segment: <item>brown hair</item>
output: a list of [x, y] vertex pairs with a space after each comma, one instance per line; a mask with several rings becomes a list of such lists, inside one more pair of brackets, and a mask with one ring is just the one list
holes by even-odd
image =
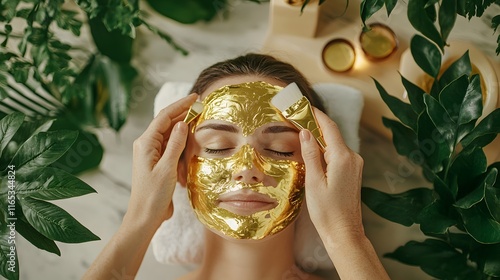
[[199, 93], [204, 92], [211, 84], [220, 79], [231, 76], [250, 75], [272, 78], [287, 84], [294, 82], [298, 85], [303, 95], [310, 100], [311, 104], [322, 111], [325, 111], [321, 100], [311, 87], [309, 83], [303, 75], [294, 67], [290, 64], [280, 61], [273, 57], [268, 55], [250, 53], [245, 55], [217, 63], [207, 68], [201, 72], [191, 91]]

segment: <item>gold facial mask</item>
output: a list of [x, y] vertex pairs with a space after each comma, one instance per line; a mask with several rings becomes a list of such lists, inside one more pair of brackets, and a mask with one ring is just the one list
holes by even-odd
[[252, 134], [255, 129], [267, 123], [281, 121], [286, 121], [269, 102], [282, 87], [276, 86], [263, 82], [250, 82], [241, 84], [225, 86], [209, 94], [203, 101], [204, 109], [202, 113], [199, 117], [193, 129], [206, 120], [221, 120], [230, 122], [240, 127], [244, 136]]
[[[221, 158], [210, 158], [195, 156], [189, 161], [187, 184], [189, 197], [193, 208], [199, 220], [210, 228], [231, 237], [239, 239], [261, 239], [267, 236], [272, 235], [282, 230], [294, 221], [300, 210], [304, 195], [304, 187], [305, 168], [303, 164], [295, 161], [274, 159], [260, 155], [251, 145], [246, 144], [229, 157]], [[253, 82], [236, 85], [226, 86], [210, 94], [204, 101], [204, 110], [196, 121], [192, 131], [206, 120], [223, 120], [237, 125], [245, 136], [251, 135], [258, 128], [267, 123], [285, 120], [269, 102], [281, 88], [264, 82]], [[250, 191], [263, 195], [276, 202], [276, 206], [272, 209], [259, 211], [246, 215], [237, 214], [223, 208], [219, 207], [220, 197], [225, 194]], [[267, 186], [260, 182], [249, 184], [233, 179], [234, 175], [243, 170], [257, 168], [257, 169], [274, 180], [276, 186]]]
[[[261, 156], [257, 153], [249, 145], [245, 145], [236, 153], [230, 157], [219, 159], [212, 158], [194, 157], [189, 164], [188, 179], [188, 192], [194, 210], [199, 220], [207, 226], [228, 236], [239, 239], [261, 239], [267, 236], [272, 235], [282, 230], [296, 218], [300, 210], [304, 194], [304, 183], [305, 169], [303, 163], [287, 160], [276, 160]], [[239, 215], [218, 206], [220, 195], [240, 190], [250, 190], [267, 196], [277, 202], [277, 206], [269, 210], [260, 211], [249, 215]], [[266, 186], [261, 183], [252, 184], [231, 180], [234, 173], [239, 171], [243, 168], [252, 168], [253, 165], [266, 175], [273, 177], [277, 183], [276, 187]]]

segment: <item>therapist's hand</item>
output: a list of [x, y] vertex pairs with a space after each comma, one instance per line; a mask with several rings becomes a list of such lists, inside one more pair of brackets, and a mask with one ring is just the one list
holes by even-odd
[[308, 210], [312, 221], [322, 238], [326, 236], [335, 240], [339, 241], [345, 237], [353, 237], [364, 236], [361, 213], [361, 201], [360, 197], [363, 163], [361, 156], [347, 147], [336, 124], [326, 115], [315, 108], [315, 114], [323, 133], [327, 146], [324, 155], [320, 150], [316, 141], [308, 130], [301, 130], [300, 136], [302, 156], [306, 167], [305, 191]]
[[187, 111], [197, 98], [197, 94], [192, 94], [165, 108], [155, 117], [142, 135], [133, 142], [133, 150], [132, 190], [126, 217], [134, 221], [156, 228], [165, 220], [171, 217], [173, 211], [172, 196], [177, 180], [177, 167], [180, 156], [185, 147], [188, 131], [187, 125], [182, 121]]

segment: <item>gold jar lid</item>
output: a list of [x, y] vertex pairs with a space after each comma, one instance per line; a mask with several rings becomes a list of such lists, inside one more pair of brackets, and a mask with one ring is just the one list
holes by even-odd
[[378, 23], [374, 23], [367, 26], [371, 29], [361, 32], [359, 39], [361, 47], [366, 56], [371, 59], [377, 60], [386, 58], [396, 51], [398, 45], [398, 41], [396, 36], [394, 32], [387, 26], [383, 24]]
[[332, 40], [327, 43], [323, 49], [322, 55], [322, 59], [325, 66], [329, 69], [336, 72], [344, 72], [350, 70], [353, 66], [356, 59], [356, 55], [354, 47], [350, 42], [346, 40], [341, 38], [337, 38]]

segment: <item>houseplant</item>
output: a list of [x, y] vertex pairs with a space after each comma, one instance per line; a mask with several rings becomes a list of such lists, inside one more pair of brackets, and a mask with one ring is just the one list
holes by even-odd
[[[126, 121], [131, 94], [130, 87], [137, 72], [131, 64], [135, 33], [138, 28], [148, 29], [162, 38], [180, 53], [187, 54], [187, 50], [178, 45], [170, 36], [149, 23], [147, 16], [139, 7], [139, 1], [105, 0], [79, 0], [75, 1], [51, 0], [0, 0], [0, 146], [0, 183], [0, 222], [0, 274], [10, 279], [19, 279], [19, 269], [16, 250], [8, 237], [19, 234], [40, 249], [60, 255], [55, 241], [73, 243], [90, 241], [98, 238], [63, 210], [45, 200], [69, 198], [93, 192], [92, 188], [72, 175], [97, 166], [104, 152], [95, 133], [96, 128], [109, 126], [118, 132]], [[77, 44], [83, 25], [88, 25], [91, 35], [90, 42]], [[8, 269], [12, 257], [14, 272]], [[16, 218], [14, 226], [9, 226], [11, 218]], [[198, 10], [205, 8], [199, 5]]]
[[438, 279], [495, 279], [500, 277], [500, 183], [497, 178], [500, 161], [487, 166], [486, 157], [482, 148], [493, 140], [500, 131], [500, 109], [495, 110], [478, 122], [482, 112], [482, 97], [479, 75], [471, 75], [472, 67], [467, 53], [457, 60], [439, 76], [441, 65], [441, 54], [438, 47], [423, 37], [415, 35], [411, 41], [410, 47], [415, 61], [425, 72], [435, 78], [429, 93], [402, 77], [402, 81], [410, 100], [408, 104], [388, 94], [381, 84], [375, 81], [378, 90], [382, 98], [399, 121], [383, 118], [384, 125], [392, 130], [394, 147], [399, 154], [409, 158], [414, 163], [422, 167], [424, 177], [432, 184], [433, 188], [416, 188], [402, 193], [390, 194], [366, 187], [362, 188], [362, 198], [364, 203], [377, 214], [391, 221], [407, 226], [419, 223], [422, 232], [429, 237], [423, 241], [411, 241], [385, 256], [407, 264], [419, 266], [423, 271]]
[[[442, 65], [443, 56], [446, 51], [448, 37], [453, 29], [457, 16], [469, 18], [482, 17], [485, 10], [491, 5], [500, 5], [500, 1], [448, 0], [411, 0], [407, 1], [389, 0], [361, 0], [360, 15], [364, 28], [368, 29], [366, 22], [375, 13], [385, 6], [388, 17], [398, 3], [407, 5], [407, 17], [412, 26], [424, 36], [415, 35], [410, 42], [410, 48], [414, 61], [432, 80], [432, 85], [425, 90], [401, 76], [402, 82], [409, 98], [409, 104], [402, 101], [387, 93], [381, 84], [374, 82], [382, 98], [399, 121], [383, 118], [383, 124], [392, 131], [394, 146], [399, 154], [409, 158], [411, 162], [422, 167], [424, 177], [432, 184], [431, 188], [416, 188], [402, 193], [388, 194], [366, 186], [362, 190], [362, 200], [373, 211], [386, 219], [407, 226], [419, 223], [421, 232], [429, 238], [422, 241], [411, 241], [385, 256], [410, 265], [418, 266], [433, 278], [444, 279], [500, 279], [500, 184], [497, 178], [500, 162], [488, 165], [482, 148], [492, 141], [500, 131], [500, 109], [496, 109], [478, 123], [483, 107], [479, 75], [473, 75], [468, 52], [448, 67]], [[491, 27], [495, 33], [500, 23], [500, 14], [491, 18]], [[500, 54], [500, 34], [496, 54]], [[306, 0], [302, 8], [308, 4]]]
[[[362, 200], [374, 212], [391, 221], [407, 226], [418, 223], [421, 230], [428, 238], [423, 241], [411, 241], [384, 256], [418, 267], [431, 276], [440, 279], [500, 279], [500, 184], [497, 178], [500, 162], [488, 165], [482, 148], [492, 141], [500, 131], [500, 109], [496, 109], [479, 122], [483, 108], [480, 77], [473, 74], [468, 52], [445, 69], [442, 63], [443, 54], [446, 50], [447, 39], [454, 25], [457, 15], [466, 17], [481, 16], [486, 8], [493, 3], [499, 5], [498, 1], [475, 2], [471, 1], [432, 1], [410, 0], [408, 4], [408, 18], [413, 27], [425, 36], [415, 35], [410, 42], [410, 49], [415, 62], [433, 80], [430, 88], [425, 90], [402, 77], [402, 81], [410, 100], [408, 104], [388, 94], [376, 80], [376, 86], [382, 98], [399, 121], [383, 118], [383, 124], [393, 132], [393, 142], [397, 152], [422, 168], [424, 177], [432, 184], [432, 188], [416, 188], [402, 193], [387, 194], [365, 186], [362, 191]], [[361, 17], [363, 22], [385, 5], [389, 15], [397, 1], [376, 1], [368, 0], [361, 3]], [[500, 21], [500, 14], [492, 18], [492, 28], [496, 31]], [[500, 53], [500, 38], [496, 53]]]
[[[140, 10], [138, 1], [110, 1], [82, 0], [71, 3], [64, 1], [0, 1], [0, 20], [3, 24], [3, 30], [0, 34], [3, 38], [0, 49], [0, 98], [5, 100], [0, 101], [0, 111], [2, 115], [20, 110], [31, 119], [44, 119], [55, 118], [51, 130], [67, 129], [79, 131], [78, 138], [68, 152], [53, 164], [74, 174], [97, 166], [102, 158], [103, 150], [92, 129], [104, 125], [119, 131], [127, 118], [131, 84], [137, 72], [131, 64], [133, 52], [133, 42], [137, 28], [145, 27], [164, 39], [173, 47], [186, 55], [187, 51], [175, 43], [169, 35], [162, 32], [150, 24]], [[86, 45], [70, 43], [81, 36], [81, 29], [84, 22], [88, 23], [95, 47]], [[77, 146], [87, 146], [89, 151], [84, 153], [78, 151]]]
[[78, 131], [48, 131], [53, 121], [26, 122], [23, 113], [15, 112], [4, 117], [0, 121], [0, 181], [2, 185], [0, 192], [0, 200], [2, 204], [0, 211], [0, 221], [2, 225], [0, 229], [0, 274], [8, 279], [19, 279], [19, 266], [16, 247], [17, 234], [21, 235], [32, 244], [38, 248], [55, 254], [60, 255], [60, 250], [54, 241], [69, 243], [79, 243], [100, 239], [73, 218], [70, 214], [59, 207], [45, 200], [52, 200], [70, 198], [95, 192], [95, 190], [73, 175], [50, 165], [65, 153], [77, 139]]

